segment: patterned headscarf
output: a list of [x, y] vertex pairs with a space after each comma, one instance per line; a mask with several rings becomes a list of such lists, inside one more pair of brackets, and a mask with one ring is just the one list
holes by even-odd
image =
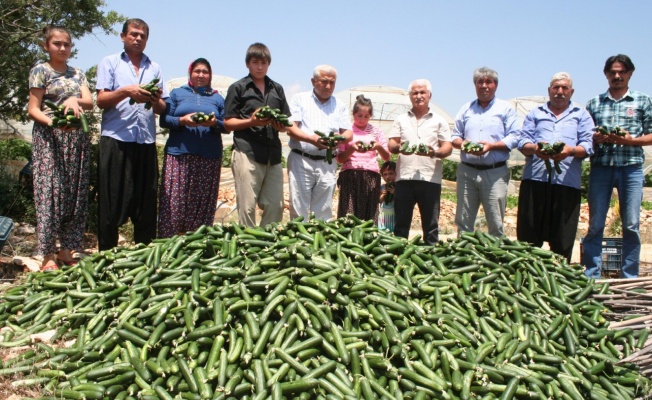
[[[188, 71], [189, 78], [188, 82], [188, 86], [192, 88], [195, 91], [201, 94], [208, 95], [212, 94], [217, 93], [217, 90], [213, 90], [210, 85], [212, 81], [212, 68], [209, 62], [204, 58], [198, 58], [192, 62], [189, 66]], [[195, 87], [192, 83], [190, 79], [190, 75], [191, 75], [194, 68], [197, 64], [205, 64], [209, 71], [209, 82], [207, 86], [203, 87]]]

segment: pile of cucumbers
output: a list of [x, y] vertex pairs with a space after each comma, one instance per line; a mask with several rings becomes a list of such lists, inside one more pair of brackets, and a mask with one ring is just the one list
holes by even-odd
[[265, 105], [259, 109], [256, 113], [256, 118], [267, 119], [272, 119], [279, 122], [284, 125], [288, 127], [292, 126], [292, 124], [289, 120], [288, 116], [282, 113], [280, 109], [275, 108]]
[[373, 149], [375, 145], [375, 141], [366, 142], [362, 141], [357, 141], [356, 143], [356, 147], [358, 151], [364, 152], [369, 151]]
[[[580, 265], [568, 265], [562, 257], [514, 240], [492, 237], [482, 232], [464, 233], [457, 239], [429, 246], [416, 237], [410, 241], [377, 229], [372, 222], [349, 217], [330, 221], [297, 219], [263, 228], [249, 228], [236, 224], [201, 226], [197, 231], [144, 245], [101, 251], [64, 270], [29, 274], [23, 284], [12, 287], [0, 295], [0, 347], [32, 346], [29, 350], [2, 363], [0, 375], [12, 376], [14, 386], [40, 385], [47, 399], [339, 399], [481, 399], [510, 398], [630, 399], [650, 395], [650, 380], [638, 372], [636, 365], [618, 361], [646, 345], [648, 330], [609, 329], [603, 313], [609, 310], [590, 295], [609, 292], [609, 285], [585, 278]], [[30, 335], [55, 329], [54, 345], [33, 342]], [[70, 348], [61, 344], [74, 339]]]
[[90, 131], [87, 119], [84, 113], [80, 111], [79, 117], [75, 116], [74, 111], [70, 108], [66, 113], [64, 104], [58, 105], [46, 99], [43, 103], [48, 107], [53, 110], [53, 114], [52, 121], [50, 125], [51, 127], [63, 129], [76, 128], [81, 128], [83, 133], [88, 134]]
[[[157, 84], [159, 83], [160, 79], [158, 78], [153, 78], [149, 83], [145, 85], [141, 85], [141, 88], [145, 90], [151, 92], [149, 93], [153, 95], [160, 89]], [[145, 109], [151, 109], [152, 105], [152, 104], [148, 102], [144, 105]], [[136, 99], [135, 101], [133, 98], [129, 100], [129, 104], [132, 105], [136, 104]]]

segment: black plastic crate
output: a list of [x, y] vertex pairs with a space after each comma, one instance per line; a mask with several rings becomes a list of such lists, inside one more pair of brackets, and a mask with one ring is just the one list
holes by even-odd
[[[613, 271], [620, 271], [621, 269], [623, 259], [622, 252], [622, 238], [603, 238], [602, 245], [602, 271], [610, 272]], [[583, 260], [583, 238], [581, 238], [580, 245], [581, 256]]]
[[14, 225], [13, 220], [7, 217], [4, 217], [0, 216], [0, 250], [1, 250], [8, 238], [12, 230]]

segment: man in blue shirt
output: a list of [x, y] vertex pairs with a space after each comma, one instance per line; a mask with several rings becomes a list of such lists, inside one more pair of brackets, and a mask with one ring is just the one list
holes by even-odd
[[[496, 236], [504, 236], [503, 222], [505, 211], [509, 178], [509, 172], [506, 161], [510, 158], [510, 151], [518, 145], [519, 133], [515, 111], [507, 101], [494, 98], [498, 83], [498, 73], [490, 68], [483, 67], [475, 70], [473, 74], [473, 80], [478, 98], [462, 106], [456, 117], [452, 145], [461, 151], [461, 161], [457, 169], [457, 208], [455, 222], [459, 233], [474, 231], [475, 221], [480, 204], [482, 204], [490, 234]], [[466, 151], [461, 148], [468, 141], [483, 144], [481, 151]]]
[[582, 263], [586, 268], [585, 273], [588, 277], [600, 278], [602, 262], [602, 244], [606, 218], [613, 189], [617, 187], [623, 235], [621, 277], [626, 278], [636, 278], [639, 273], [641, 242], [639, 231], [640, 213], [644, 180], [643, 170], [644, 154], [642, 147], [652, 143], [652, 101], [650, 97], [642, 93], [630, 90], [628, 84], [636, 67], [628, 56], [621, 54], [607, 58], [603, 71], [609, 83], [608, 91], [591, 99], [587, 105], [587, 109], [597, 126], [603, 126], [608, 130], [619, 126], [624, 132], [626, 136], [594, 134], [595, 153], [591, 158], [591, 172], [589, 176], [588, 200], [590, 212], [589, 228], [583, 243], [584, 250]]
[[[148, 244], [156, 235], [158, 169], [157, 165], [155, 115], [164, 113], [166, 105], [163, 99], [168, 97], [163, 81], [160, 67], [143, 53], [149, 36], [149, 26], [142, 19], [129, 19], [124, 24], [120, 36], [124, 46], [124, 52], [105, 57], [97, 66], [97, 106], [103, 110], [99, 151], [99, 203], [98, 246], [100, 251], [117, 246], [119, 226], [131, 219], [134, 226], [134, 242]], [[159, 79], [159, 90], [151, 92], [140, 87], [151, 82], [155, 78]], [[132, 98], [136, 104], [129, 104]]]
[[[574, 92], [570, 75], [561, 71], [552, 77], [548, 91], [550, 99], [548, 103], [536, 107], [528, 114], [524, 122], [518, 148], [527, 158], [520, 187], [517, 220], [517, 239], [540, 247], [544, 241], [548, 242], [552, 251], [563, 256], [570, 261], [575, 240], [580, 210], [581, 190], [581, 166], [582, 160], [593, 153], [592, 145], [594, 125], [590, 115], [583, 107], [571, 103], [571, 98]], [[563, 151], [554, 155], [548, 155], [539, 148], [538, 143], [546, 143], [552, 145], [558, 142], [563, 142]], [[559, 172], [554, 168], [547, 169], [546, 161], [551, 164], [558, 164]]]

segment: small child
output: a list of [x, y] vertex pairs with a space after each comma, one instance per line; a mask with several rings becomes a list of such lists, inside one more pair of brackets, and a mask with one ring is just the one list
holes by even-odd
[[392, 232], [394, 231], [395, 221], [394, 198], [394, 183], [396, 176], [396, 163], [392, 161], [386, 161], [380, 168], [381, 175], [386, 184], [381, 186], [381, 192], [379, 200], [381, 206], [378, 218], [378, 227]]

